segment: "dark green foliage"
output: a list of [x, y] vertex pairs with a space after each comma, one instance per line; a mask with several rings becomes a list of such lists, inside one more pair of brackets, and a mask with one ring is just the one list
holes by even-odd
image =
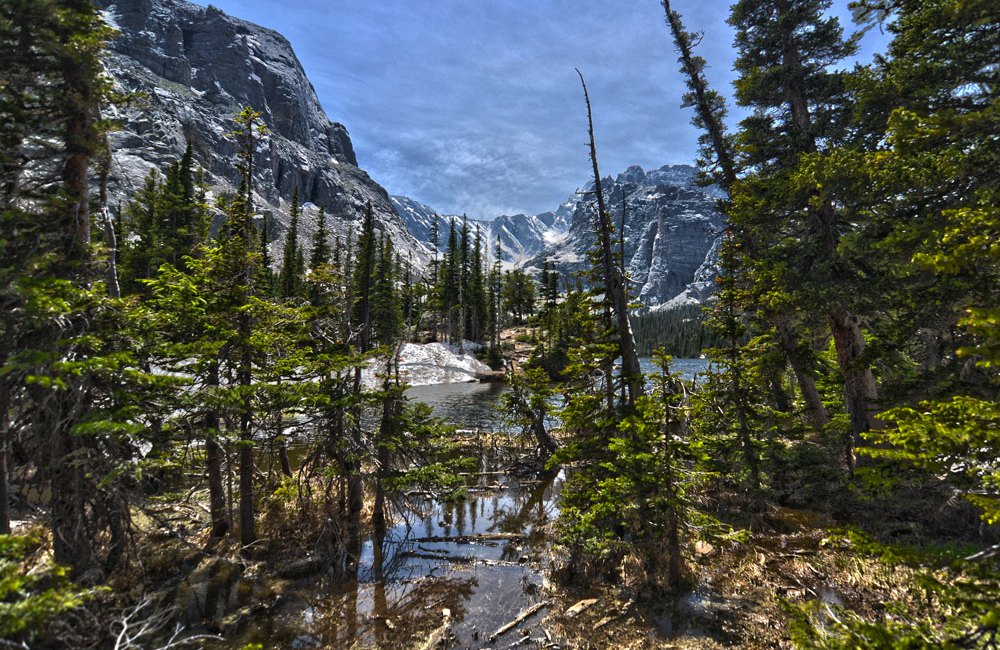
[[374, 341], [381, 345], [390, 345], [400, 340], [403, 334], [404, 322], [401, 289], [397, 272], [399, 265], [390, 239], [384, 235], [379, 238], [373, 290], [371, 300], [371, 309]]
[[510, 316], [515, 324], [524, 324], [525, 320], [534, 313], [536, 297], [536, 289], [534, 281], [528, 274], [518, 268], [504, 273], [501, 298], [501, 304], [504, 313]]
[[153, 168], [147, 176], [143, 187], [126, 207], [122, 233], [118, 233], [120, 256], [119, 275], [123, 293], [134, 294], [143, 292], [143, 280], [151, 278], [162, 263], [182, 268], [185, 257], [197, 255], [200, 245], [206, 242], [209, 234], [210, 212], [204, 197], [204, 189], [196, 182], [200, 172], [195, 169], [192, 149], [190, 143], [182, 158], [168, 167], [164, 176]]
[[699, 305], [686, 305], [672, 309], [642, 312], [632, 320], [638, 354], [649, 357], [655, 349], [664, 348], [669, 355], [681, 358], [691, 358], [699, 356], [705, 349], [720, 346], [720, 337], [705, 326], [704, 308]]
[[290, 209], [290, 223], [283, 250], [282, 262], [278, 277], [278, 284], [281, 297], [287, 299], [301, 296], [305, 270], [305, 256], [302, 247], [299, 242], [299, 221], [301, 210], [297, 186], [293, 192]]
[[[636, 553], [640, 559], [646, 587], [679, 590], [685, 585], [682, 537], [692, 509], [688, 494], [694, 484], [691, 469], [703, 453], [696, 439], [687, 434], [684, 416], [684, 390], [678, 377], [670, 372], [670, 357], [661, 352], [656, 355], [661, 370], [650, 378], [654, 387], [652, 393], [639, 397], [634, 413], [624, 414], [604, 410], [598, 394], [583, 400], [572, 399], [562, 413], [565, 422], [578, 436], [556, 455], [558, 459], [585, 458], [589, 461], [577, 469], [565, 490], [559, 524], [561, 542], [570, 554], [570, 571], [585, 579], [594, 575], [615, 576], [626, 556]], [[600, 432], [596, 439], [586, 435], [595, 428]]]
[[[128, 516], [122, 485], [114, 471], [131, 454], [127, 416], [121, 410], [129, 403], [132, 380], [141, 373], [124, 373], [132, 361], [115, 333], [121, 321], [96, 276], [96, 256], [90, 242], [90, 165], [104, 147], [99, 109], [110, 95], [109, 81], [102, 75], [101, 53], [111, 34], [89, 1], [37, 1], [0, 4], [0, 36], [5, 80], [0, 95], [2, 185], [0, 251], [0, 390], [0, 445], [6, 453], [10, 439], [17, 439], [36, 475], [39, 488], [50, 492], [48, 519], [52, 532], [55, 562], [71, 567], [74, 578], [94, 582], [118, 565], [126, 551]], [[7, 530], [6, 466], [2, 467], [3, 500], [0, 530]]]

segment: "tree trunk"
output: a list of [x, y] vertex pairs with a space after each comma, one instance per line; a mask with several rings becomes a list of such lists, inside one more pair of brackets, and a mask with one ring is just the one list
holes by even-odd
[[245, 551], [257, 541], [255, 526], [254, 475], [253, 443], [250, 439], [243, 437], [248, 428], [245, 424], [249, 422], [249, 417], [243, 416], [241, 424], [241, 437], [239, 455], [240, 468], [239, 475], [239, 485], [240, 497], [239, 504], [240, 526], [240, 542], [242, 547]]
[[252, 429], [252, 399], [249, 392], [252, 386], [252, 352], [249, 341], [251, 332], [250, 315], [245, 312], [240, 315], [241, 360], [236, 383], [248, 393], [243, 397], [240, 418], [239, 463], [239, 487], [240, 497], [239, 501], [240, 539], [241, 545], [245, 551], [257, 541], [255, 527], [254, 464], [254, 449]]
[[8, 445], [10, 427], [8, 418], [9, 404], [9, 382], [4, 381], [4, 385], [0, 389], [0, 431], [0, 535], [6, 535], [11, 533], [10, 522], [9, 499]]
[[821, 429], [827, 424], [829, 420], [814, 378], [807, 368], [801, 356], [795, 334], [786, 315], [779, 315], [776, 319], [776, 326], [779, 344], [792, 369], [806, 405], [807, 415], [811, 424], [817, 429]]
[[717, 108], [713, 109], [710, 89], [700, 67], [696, 62], [689, 33], [682, 26], [680, 14], [671, 10], [669, 0], [662, 0], [668, 24], [674, 37], [675, 43], [679, 53], [683, 71], [688, 77], [687, 85], [693, 95], [693, 106], [708, 137], [715, 154], [721, 177], [721, 184], [728, 193], [737, 179], [733, 153], [726, 139], [725, 128]]
[[291, 477], [293, 473], [291, 468], [287, 445], [283, 435], [280, 435], [277, 442], [278, 448], [279, 465], [283, 475], [286, 477]]
[[70, 259], [79, 260], [86, 256], [90, 237], [89, 200], [89, 165], [95, 137], [92, 116], [94, 100], [91, 82], [84, 71], [73, 57], [65, 56], [63, 62], [62, 74], [67, 93], [67, 104], [64, 140], [66, 158], [63, 168], [62, 180], [67, 199], [68, 221], [69, 226], [67, 251]]
[[532, 431], [537, 442], [548, 457], [557, 451], [558, 445], [545, 427], [545, 419], [546, 411], [542, 408], [532, 410]]
[[834, 340], [839, 365], [843, 376], [845, 406], [851, 422], [852, 436], [847, 449], [847, 464], [852, 471], [855, 466], [855, 448], [864, 444], [861, 434], [874, 428], [877, 424], [874, 415], [877, 410], [877, 387], [872, 372], [862, 358], [865, 348], [865, 340], [856, 317], [843, 307], [835, 307], [829, 314], [829, 323]]
[[615, 263], [611, 236], [613, 227], [603, 194], [597, 156], [590, 99], [583, 75], [577, 70], [584, 92], [588, 118], [589, 145], [595, 183], [595, 192], [598, 205], [599, 229], [598, 235], [600, 240], [603, 276], [607, 294], [614, 312], [618, 337], [619, 351], [622, 361], [622, 378], [628, 389], [628, 407], [634, 406], [635, 400], [644, 393], [642, 373], [630, 324], [625, 279], [618, 264]]
[[45, 432], [40, 439], [49, 439], [49, 465], [46, 482], [51, 493], [50, 512], [54, 559], [56, 563], [71, 567], [74, 579], [90, 582], [100, 577], [97, 556], [86, 515], [88, 509], [85, 503], [85, 496], [95, 487], [85, 480], [84, 464], [87, 456], [79, 446], [79, 440], [68, 431], [64, 423], [72, 420], [63, 411], [61, 402], [66, 396], [61, 396], [39, 401], [48, 412], [35, 423]]
[[[208, 477], [209, 497], [209, 507], [211, 523], [211, 537], [220, 538], [225, 536], [229, 529], [222, 466], [224, 452], [215, 437], [218, 433], [220, 428], [220, 419], [218, 413], [214, 408], [210, 408], [206, 414], [205, 425], [208, 432], [205, 440], [206, 450], [206, 468]], [[207, 387], [211, 388], [219, 386], [218, 366], [213, 364], [209, 371]]]

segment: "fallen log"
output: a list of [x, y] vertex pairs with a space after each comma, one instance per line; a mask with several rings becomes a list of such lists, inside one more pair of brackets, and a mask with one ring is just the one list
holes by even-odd
[[489, 638], [490, 643], [495, 642], [497, 638], [517, 627], [522, 622], [536, 613], [549, 605], [548, 601], [542, 601], [531, 606], [521, 612], [511, 621], [497, 629]]
[[521, 533], [481, 533], [479, 534], [452, 536], [436, 536], [417, 538], [409, 540], [418, 543], [439, 542], [460, 543], [458, 544], [488, 541], [494, 541], [517, 540], [523, 539], [525, 535]]
[[424, 642], [419, 646], [419, 650], [435, 650], [441, 647], [446, 643], [451, 631], [451, 610], [445, 607], [442, 611], [442, 624], [432, 632]]
[[464, 556], [455, 556], [444, 554], [425, 553], [410, 551], [399, 554], [403, 557], [416, 559], [431, 560], [456, 563], [459, 564], [471, 564], [477, 562], [476, 558]]
[[568, 618], [573, 618], [586, 609], [597, 603], [599, 599], [594, 598], [590, 599], [585, 599], [578, 602], [566, 610], [565, 615]]

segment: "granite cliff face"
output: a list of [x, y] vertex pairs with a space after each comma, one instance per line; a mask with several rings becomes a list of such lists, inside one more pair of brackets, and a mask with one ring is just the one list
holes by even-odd
[[[718, 241], [723, 228], [723, 220], [715, 205], [719, 195], [713, 190], [696, 185], [696, 168], [683, 165], [671, 165], [647, 172], [635, 165], [615, 178], [604, 178], [602, 183], [609, 209], [619, 227], [624, 209], [624, 247], [626, 271], [632, 282], [632, 293], [647, 307], [668, 307], [690, 302], [703, 302], [710, 295], [717, 270]], [[575, 207], [570, 235], [562, 245], [545, 253], [550, 258], [578, 258], [592, 248], [595, 240], [591, 225], [596, 211], [592, 200], [578, 202]], [[561, 265], [567, 271], [583, 266], [577, 261]]]
[[[718, 269], [718, 250], [724, 220], [714, 205], [720, 196], [715, 189], [699, 187], [695, 182], [696, 170], [692, 166], [674, 165], [648, 171], [634, 165], [615, 178], [602, 178], [602, 187], [617, 228], [621, 226], [623, 206], [625, 211], [624, 242], [626, 269], [632, 283], [629, 291], [646, 306], [652, 308], [668, 308], [690, 303], [705, 303], [712, 294]], [[555, 262], [558, 271], [567, 276], [588, 267], [588, 254], [595, 242], [592, 225], [596, 211], [593, 198], [574, 195], [556, 211], [533, 215], [500, 216], [493, 221], [474, 222], [488, 234], [492, 252], [493, 242], [500, 236], [503, 261], [531, 271], [540, 269], [546, 260]], [[430, 223], [440, 218], [441, 246], [446, 240], [448, 216], [437, 215], [432, 208], [403, 197], [392, 197], [397, 211], [413, 235], [425, 243], [430, 242]]]
[[[259, 144], [255, 157], [256, 206], [260, 213], [270, 213], [274, 235], [282, 231], [293, 190], [298, 187], [301, 201], [307, 204], [302, 226], [304, 236], [310, 237], [319, 205], [332, 215], [332, 230], [340, 234], [360, 222], [366, 205], [371, 202], [378, 227], [389, 234], [403, 251], [423, 254], [423, 249], [408, 233], [393, 208], [387, 192], [360, 169], [346, 128], [329, 120], [288, 41], [276, 32], [227, 15], [213, 7], [203, 7], [180, 0], [95, 0], [109, 22], [121, 31], [112, 45], [107, 67], [120, 90], [142, 93], [141, 101], [116, 111], [123, 128], [110, 136], [113, 153], [111, 191], [125, 199], [139, 187], [148, 170], [179, 158], [190, 139], [198, 162], [205, 168], [214, 194], [235, 190], [239, 178], [234, 166], [235, 144], [225, 135], [233, 129], [232, 117], [246, 105], [261, 113], [272, 133]], [[276, 254], [280, 253], [280, 242], [272, 243]]]

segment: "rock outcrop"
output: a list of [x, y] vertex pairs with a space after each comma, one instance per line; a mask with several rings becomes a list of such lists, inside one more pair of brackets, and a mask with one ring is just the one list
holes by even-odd
[[[606, 198], [617, 228], [621, 227], [624, 208], [624, 254], [626, 269], [631, 282], [630, 293], [649, 308], [668, 308], [690, 303], [705, 303], [712, 295], [718, 270], [718, 249], [724, 220], [715, 205], [720, 195], [716, 189], [696, 185], [696, 168], [684, 165], [669, 165], [648, 172], [635, 165], [615, 177], [601, 179]], [[555, 263], [558, 271], [569, 276], [589, 266], [588, 253], [596, 243], [592, 225], [595, 215], [594, 199], [585, 195], [574, 195], [556, 211], [533, 215], [501, 216], [492, 221], [473, 222], [486, 231], [491, 249], [499, 234], [503, 259], [511, 265], [535, 271], [547, 260]], [[416, 239], [429, 243], [431, 222], [440, 219], [440, 247], [446, 241], [448, 216], [439, 216], [432, 208], [404, 197], [392, 197], [397, 211]]]
[[[696, 168], [684, 165], [669, 165], [647, 172], [638, 166], [632, 166], [615, 178], [608, 177], [601, 180], [608, 206], [617, 228], [621, 228], [624, 209], [624, 255], [626, 271], [631, 282], [630, 293], [650, 308], [680, 305], [689, 302], [704, 302], [711, 294], [717, 269], [718, 240], [723, 228], [723, 219], [715, 205], [719, 196], [714, 189], [696, 185]], [[576, 200], [569, 235], [559, 244], [549, 248], [530, 263], [538, 267], [546, 259], [556, 261], [558, 269], [566, 273], [577, 272], [587, 266], [587, 252], [593, 248], [595, 241], [592, 225], [596, 210], [593, 199]]]
[[[328, 119], [289, 42], [279, 33], [227, 15], [213, 6], [203, 7], [181, 0], [95, 0], [108, 21], [121, 32], [112, 43], [107, 66], [119, 90], [140, 94], [140, 99], [114, 110], [123, 127], [110, 135], [113, 157], [110, 190], [126, 200], [141, 184], [148, 170], [178, 159], [189, 140], [215, 194], [233, 191], [238, 183], [234, 142], [225, 135], [233, 129], [233, 116], [246, 105], [261, 113], [271, 132], [258, 146], [255, 157], [256, 207], [260, 213], [269, 213], [275, 234], [282, 230], [293, 189], [298, 188], [302, 202], [308, 205], [301, 228], [310, 237], [319, 205], [332, 215], [332, 230], [341, 234], [360, 222], [366, 205], [371, 203], [378, 227], [389, 234], [399, 249], [424, 254], [424, 249], [415, 242], [397, 216], [386, 191], [360, 169], [346, 127]], [[280, 254], [280, 242], [273, 243], [275, 255]]]

